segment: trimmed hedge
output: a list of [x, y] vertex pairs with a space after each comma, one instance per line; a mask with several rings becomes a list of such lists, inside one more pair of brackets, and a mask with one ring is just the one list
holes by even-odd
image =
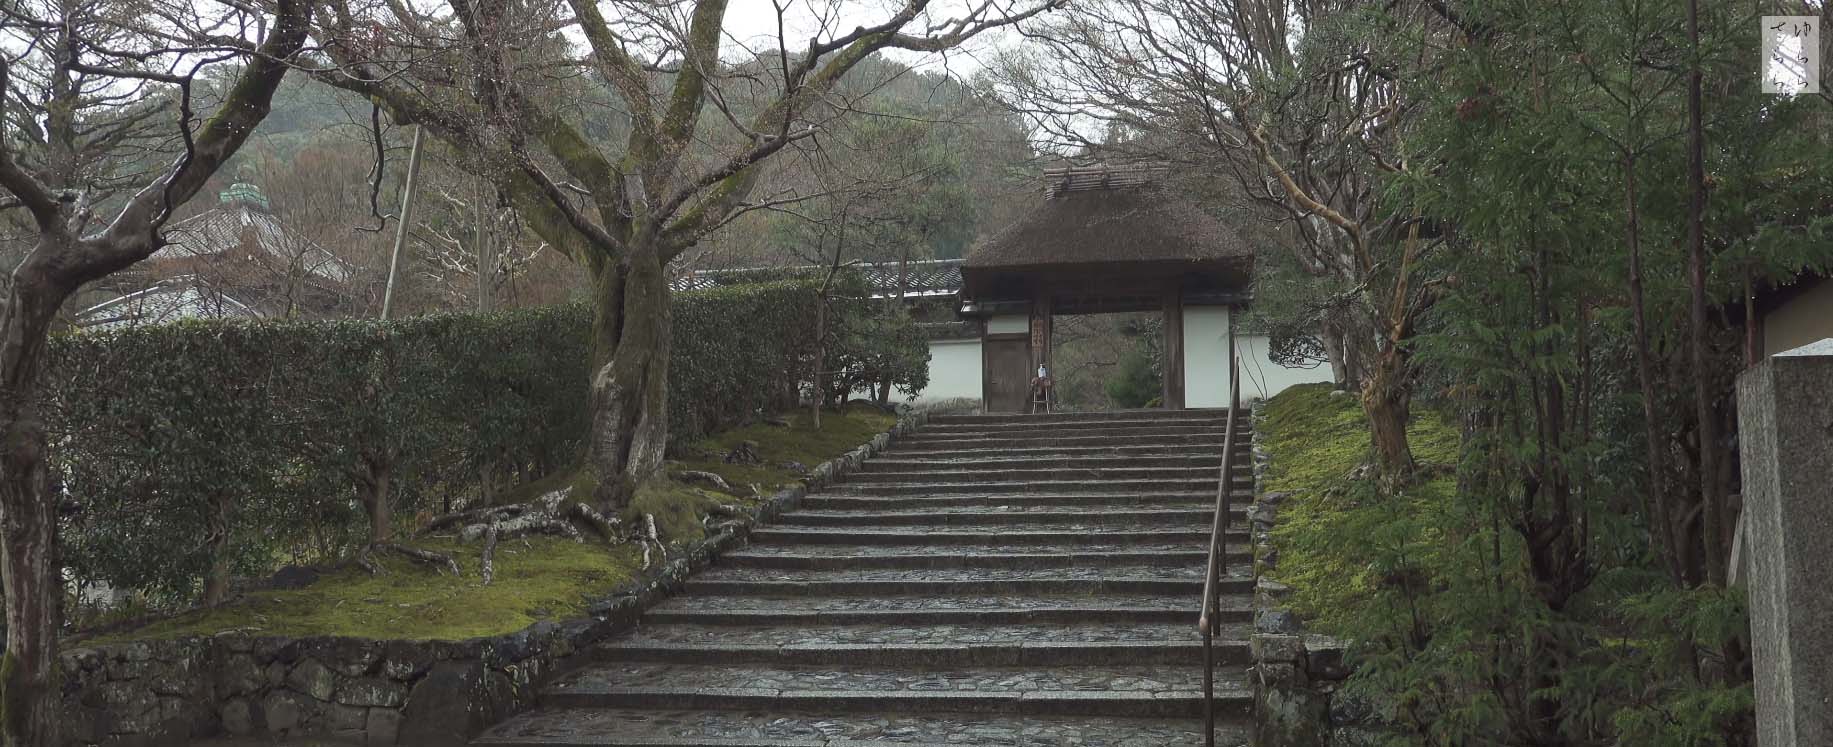
[[[337, 558], [364, 538], [367, 524], [357, 496], [365, 462], [391, 464], [390, 502], [397, 516], [448, 510], [454, 498], [476, 496], [486, 474], [529, 480], [578, 462], [589, 425], [587, 398], [590, 311], [583, 303], [485, 315], [447, 314], [392, 321], [204, 321], [59, 335], [48, 350], [44, 409], [54, 471], [66, 493], [62, 561], [76, 579], [153, 592], [174, 601], [191, 598], [214, 557], [212, 538], [225, 531], [237, 572], [264, 573], [279, 563]], [[793, 397], [812, 348], [814, 287], [786, 282], [679, 294], [674, 298], [670, 396], [671, 439], [691, 440]]]

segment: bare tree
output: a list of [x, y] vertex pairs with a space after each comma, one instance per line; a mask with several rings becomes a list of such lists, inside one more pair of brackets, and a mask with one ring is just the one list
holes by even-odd
[[[669, 356], [669, 299], [664, 270], [671, 261], [741, 213], [800, 197], [759, 192], [759, 163], [814, 135], [852, 107], [838, 93], [843, 75], [879, 50], [944, 51], [994, 28], [1013, 25], [1059, 5], [1063, 0], [973, 1], [947, 10], [931, 9], [928, 0], [902, 0], [886, 15], [843, 30], [857, 6], [776, 2], [777, 30], [764, 51], [744, 49], [728, 63], [721, 47], [745, 44], [726, 29], [727, 0], [450, 0], [431, 12], [391, 3], [386, 8], [323, 0], [319, 32], [335, 65], [320, 78], [378, 101], [398, 122], [419, 124], [451, 146], [479, 156], [534, 232], [573, 258], [593, 281], [596, 310], [588, 461], [603, 503], [621, 505], [661, 464], [667, 436], [666, 379]], [[614, 101], [608, 112], [580, 104], [581, 75], [607, 87]], [[620, 148], [596, 140], [587, 133], [603, 119], [629, 128]], [[584, 38], [583, 56], [575, 59], [550, 52], [572, 53], [562, 29]], [[791, 40], [788, 30], [808, 20], [817, 28], [807, 39]]]
[[[64, 301], [81, 285], [107, 276], [149, 256], [164, 243], [160, 232], [178, 206], [195, 194], [268, 113], [274, 91], [307, 38], [306, 7], [291, 0], [278, 0], [272, 19], [238, 4], [214, 11], [186, 2], [161, 3], [127, 20], [104, 4], [55, 0], [51, 3], [10, 5], [0, 12], [0, 27], [9, 41], [0, 62], [0, 124], [0, 186], [9, 194], [5, 206], [27, 212], [36, 233], [31, 250], [13, 270], [0, 306], [0, 571], [4, 578], [8, 646], [0, 673], [0, 699], [6, 703], [0, 737], [7, 745], [58, 746], [56, 646], [61, 588], [55, 547], [58, 504], [45, 458], [46, 436], [38, 412], [41, 361], [48, 330]], [[172, 154], [140, 153], [149, 162], [170, 159], [136, 179], [137, 189], [112, 206], [96, 202], [97, 192], [69, 164], [85, 158], [98, 163], [125, 156], [126, 139], [110, 135], [118, 129], [90, 120], [116, 92], [137, 88], [166, 100], [156, 116], [177, 143]], [[214, 63], [243, 63], [209, 119], [197, 124], [193, 85]], [[29, 119], [44, 137], [19, 136]], [[30, 84], [31, 80], [51, 80], [49, 88]], [[259, 43], [246, 40], [265, 32]]]
[[1342, 383], [1359, 385], [1379, 466], [1385, 477], [1400, 479], [1412, 472], [1413, 460], [1405, 431], [1411, 395], [1410, 337], [1434, 296], [1433, 283], [1420, 276], [1421, 259], [1440, 242], [1419, 236], [1421, 216], [1382, 210], [1377, 203], [1380, 176], [1410, 168], [1397, 147], [1412, 108], [1397, 84], [1400, 69], [1419, 70], [1432, 56], [1411, 44], [1374, 44], [1372, 39], [1401, 30], [1430, 39], [1454, 27], [1433, 2], [1374, 3], [1356, 0], [1099, 0], [1078, 6], [1062, 21], [1035, 35], [1029, 53], [1014, 54], [1001, 68], [1002, 87], [1052, 145], [1068, 150], [1179, 161], [1205, 173], [1224, 173], [1250, 205], [1243, 213], [1284, 225], [1296, 263], [1324, 288], [1316, 312]]

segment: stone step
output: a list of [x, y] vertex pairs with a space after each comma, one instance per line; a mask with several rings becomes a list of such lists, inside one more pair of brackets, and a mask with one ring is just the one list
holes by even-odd
[[[1113, 421], [1070, 427], [1049, 424], [1022, 426], [990, 426], [966, 424], [950, 425], [929, 425], [905, 437], [917, 440], [930, 440], [944, 438], [970, 439], [985, 438], [1029, 438], [1063, 436], [1102, 436], [1181, 435], [1216, 432], [1225, 432], [1228, 424], [1224, 419], [1214, 421]], [[1234, 423], [1238, 434], [1246, 433], [1251, 426], [1245, 418]]]
[[[684, 595], [804, 595], [865, 596], [869, 595], [1128, 594], [1201, 595], [1203, 565], [1185, 566], [1117, 566], [1101, 568], [857, 569], [839, 571], [721, 568], [700, 574], [684, 583]], [[1221, 592], [1230, 594], [1251, 592], [1253, 581], [1247, 564], [1231, 564], [1236, 573], [1222, 581]]]
[[[1000, 546], [947, 548], [961, 551], [946, 554], [930, 552], [898, 552], [892, 548], [835, 545], [781, 546], [764, 545], [723, 555], [718, 561], [721, 567], [754, 569], [797, 570], [892, 569], [996, 569], [1097, 568], [1150, 565], [1173, 566], [1202, 565], [1207, 561], [1207, 549], [1199, 545], [1190, 545], [1188, 549], [1164, 550], [1085, 551], [1078, 548], [1041, 548], [1031, 553]], [[1252, 555], [1244, 548], [1234, 548], [1228, 555], [1232, 562], [1248, 562]]]
[[[848, 625], [871, 624], [898, 625], [1008, 625], [1058, 623], [1144, 623], [1193, 624], [1195, 600], [1179, 596], [1147, 595], [1104, 595], [1099, 597], [1073, 596], [1039, 596], [827, 597], [691, 596], [672, 598], [645, 613], [644, 625], [676, 624], [761, 626], [766, 625]], [[1251, 599], [1246, 595], [1224, 597], [1223, 618], [1224, 622], [1251, 621]]]
[[[931, 450], [1095, 446], [1128, 446], [1145, 445], [1181, 447], [1194, 452], [1212, 451], [1218, 453], [1225, 442], [1225, 432], [1220, 429], [1198, 429], [1186, 431], [1119, 435], [1111, 434], [1084, 434], [1053, 432], [1035, 435], [1005, 435], [971, 436], [941, 435], [926, 436], [921, 433], [899, 439], [890, 451], [895, 454], [912, 454]], [[1237, 439], [1245, 439], [1245, 434], [1237, 433]]]
[[[575, 671], [543, 690], [542, 703], [549, 707], [750, 709], [849, 712], [887, 711], [1138, 717], [1201, 717], [1203, 710], [1202, 672], [1194, 667], [1072, 666], [1045, 670], [1018, 668], [892, 669], [850, 665], [837, 668], [729, 664], [699, 665], [645, 663], [605, 663]], [[1232, 716], [1244, 715], [1252, 700], [1245, 673], [1239, 666], [1218, 671], [1214, 691], [1217, 709]]]
[[[989, 420], [948, 416], [933, 417], [925, 424], [926, 428], [981, 430], [1002, 429], [1046, 428], [1057, 430], [1086, 430], [1144, 425], [1193, 425], [1226, 423], [1229, 419], [1221, 409], [1198, 413], [1190, 413], [1180, 417], [1162, 417], [1155, 413], [1118, 413], [1105, 417], [1062, 420], [1063, 414], [1048, 416], [1018, 417]], [[1251, 413], [1244, 409], [1236, 413], [1237, 424], [1251, 422]]]
[[[1160, 664], [1190, 665], [1201, 660], [1201, 639], [1194, 622], [1178, 623], [990, 625], [847, 625], [756, 628], [674, 624], [643, 627], [631, 635], [593, 647], [593, 658], [598, 661], [691, 664], [766, 664], [777, 666], [968, 667], [1093, 666]], [[1218, 665], [1247, 664], [1249, 623], [1225, 624], [1213, 647]]]
[[[1223, 445], [1220, 439], [1208, 444], [1158, 444], [1137, 442], [1082, 444], [1038, 444], [1034, 443], [991, 447], [983, 445], [967, 446], [954, 446], [944, 443], [925, 444], [921, 449], [903, 450], [901, 439], [876, 459], [888, 461], [907, 460], [949, 460], [966, 462], [1003, 459], [1160, 456], [1212, 457], [1219, 458]], [[1237, 446], [1237, 455], [1247, 454], [1248, 446]]]
[[[769, 709], [723, 710], [571, 709], [543, 707], [517, 716], [487, 731], [473, 743], [501, 747], [967, 747], [971, 745], [998, 745], [1002, 747], [1196, 747], [1204, 744], [1201, 719], [1149, 719], [1098, 717], [883, 712], [875, 714], [826, 711], [792, 711]], [[1245, 747], [1249, 742], [1248, 719], [1239, 716], [1222, 721], [1215, 743], [1224, 747]]]
[[[889, 454], [865, 462], [860, 471], [852, 474], [880, 472], [901, 472], [939, 469], [946, 470], [1065, 469], [1100, 469], [1110, 467], [1140, 468], [1145, 467], [1185, 468], [1199, 467], [1214, 470], [1219, 468], [1221, 456], [1218, 448], [1215, 453], [1182, 455], [1176, 454], [1120, 456], [1043, 456], [1008, 458], [979, 458], [971, 456], [956, 458], [928, 458], [917, 456], [896, 456]], [[1251, 446], [1243, 445], [1236, 448], [1239, 456], [1248, 455]]]
[[[1185, 479], [1151, 479], [1143, 478], [1107, 480], [1022, 480], [974, 482], [898, 482], [844, 483], [831, 487], [829, 492], [841, 494], [898, 495], [959, 494], [964, 493], [995, 494], [1051, 492], [1082, 492], [1139, 493], [1216, 491], [1218, 479], [1212, 475], [1203, 478]], [[1232, 482], [1236, 489], [1252, 486], [1252, 475], [1241, 475]]]
[[[1020, 493], [995, 495], [970, 493], [890, 496], [818, 494], [805, 497], [799, 504], [803, 509], [823, 511], [855, 510], [878, 511], [908, 509], [938, 510], [952, 508], [1041, 506], [1080, 507], [1118, 506], [1135, 507], [1152, 505], [1213, 507], [1216, 500], [1215, 491], [1154, 493]], [[1252, 489], [1238, 489], [1231, 496], [1231, 502], [1238, 507], [1253, 503]]]
[[[1158, 507], [1151, 506], [1066, 507], [1045, 505], [908, 511], [798, 511], [780, 516], [776, 523], [780, 526], [982, 526], [992, 524], [1042, 524], [1065, 523], [1083, 524], [1202, 525], [1212, 521], [1215, 511], [1213, 506]], [[1244, 507], [1235, 513], [1238, 518], [1245, 515]]]
[[[1103, 527], [1098, 534], [1091, 534], [1092, 527], [1017, 525], [990, 528], [982, 531], [954, 529], [912, 528], [861, 529], [797, 528], [766, 526], [753, 530], [750, 536], [753, 541], [792, 544], [955, 545], [982, 545], [995, 543], [1017, 547], [1070, 544], [1080, 542], [1119, 545], [1153, 544], [1171, 542], [1201, 542], [1205, 548], [1211, 537], [1210, 528], [1168, 529], [1160, 527], [1125, 526]], [[1226, 541], [1232, 545], [1248, 541], [1246, 530], [1237, 524], [1227, 535]]]
[[[1036, 414], [1022, 413], [985, 413], [933, 416], [928, 423], [935, 425], [944, 425], [970, 423], [995, 424], [1049, 423], [1058, 424], [1074, 424], [1118, 420], [1141, 419], [1164, 420], [1184, 420], [1223, 419], [1229, 413], [1226, 408], [1206, 409], [1163, 410], [1159, 409], [1119, 410], [1092, 412]], [[1250, 413], [1246, 407], [1235, 411], [1237, 417]]]
[[[936, 468], [901, 471], [877, 471], [849, 474], [844, 481], [849, 484], [903, 483], [909, 482], [932, 483], [978, 483], [1012, 481], [1053, 481], [1082, 480], [1093, 483], [1121, 480], [1136, 480], [1153, 479], [1214, 482], [1220, 478], [1219, 465], [1192, 467], [1144, 467], [1058, 468], [952, 469]], [[1236, 481], [1251, 485], [1252, 475], [1247, 469], [1236, 470], [1233, 476]]]

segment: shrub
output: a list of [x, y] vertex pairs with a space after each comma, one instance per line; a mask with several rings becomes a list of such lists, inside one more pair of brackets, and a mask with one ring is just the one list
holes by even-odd
[[828, 347], [824, 367], [830, 374], [829, 401], [844, 401], [851, 393], [869, 391], [887, 382], [904, 398], [913, 398], [927, 385], [930, 354], [924, 332], [908, 314], [898, 312], [886, 313], [879, 304], [854, 300], [844, 300], [838, 303], [841, 313]]
[[[65, 495], [63, 561], [75, 579], [149, 591], [168, 600], [187, 600], [218, 558], [244, 573], [266, 571], [281, 562], [336, 558], [366, 537], [362, 497], [380, 473], [388, 477], [382, 491], [394, 515], [450, 510], [455, 499], [479, 495], [496, 474], [529, 480], [578, 462], [588, 429], [589, 309], [577, 304], [479, 315], [450, 313], [392, 321], [203, 321], [59, 335], [48, 349], [44, 406], [53, 469]], [[793, 393], [811, 348], [814, 289], [806, 283], [784, 282], [680, 294], [673, 304], [673, 356], [670, 372], [670, 434], [678, 443], [737, 422]]]

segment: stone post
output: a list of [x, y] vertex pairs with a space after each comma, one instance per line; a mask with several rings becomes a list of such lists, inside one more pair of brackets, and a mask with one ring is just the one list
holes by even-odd
[[1755, 676], [1757, 738], [1759, 747], [1816, 747], [1833, 744], [1833, 550], [1833, 426], [1833, 338], [1777, 354], [1742, 374], [1737, 383], [1743, 493], [1750, 575], [1748, 581]]

